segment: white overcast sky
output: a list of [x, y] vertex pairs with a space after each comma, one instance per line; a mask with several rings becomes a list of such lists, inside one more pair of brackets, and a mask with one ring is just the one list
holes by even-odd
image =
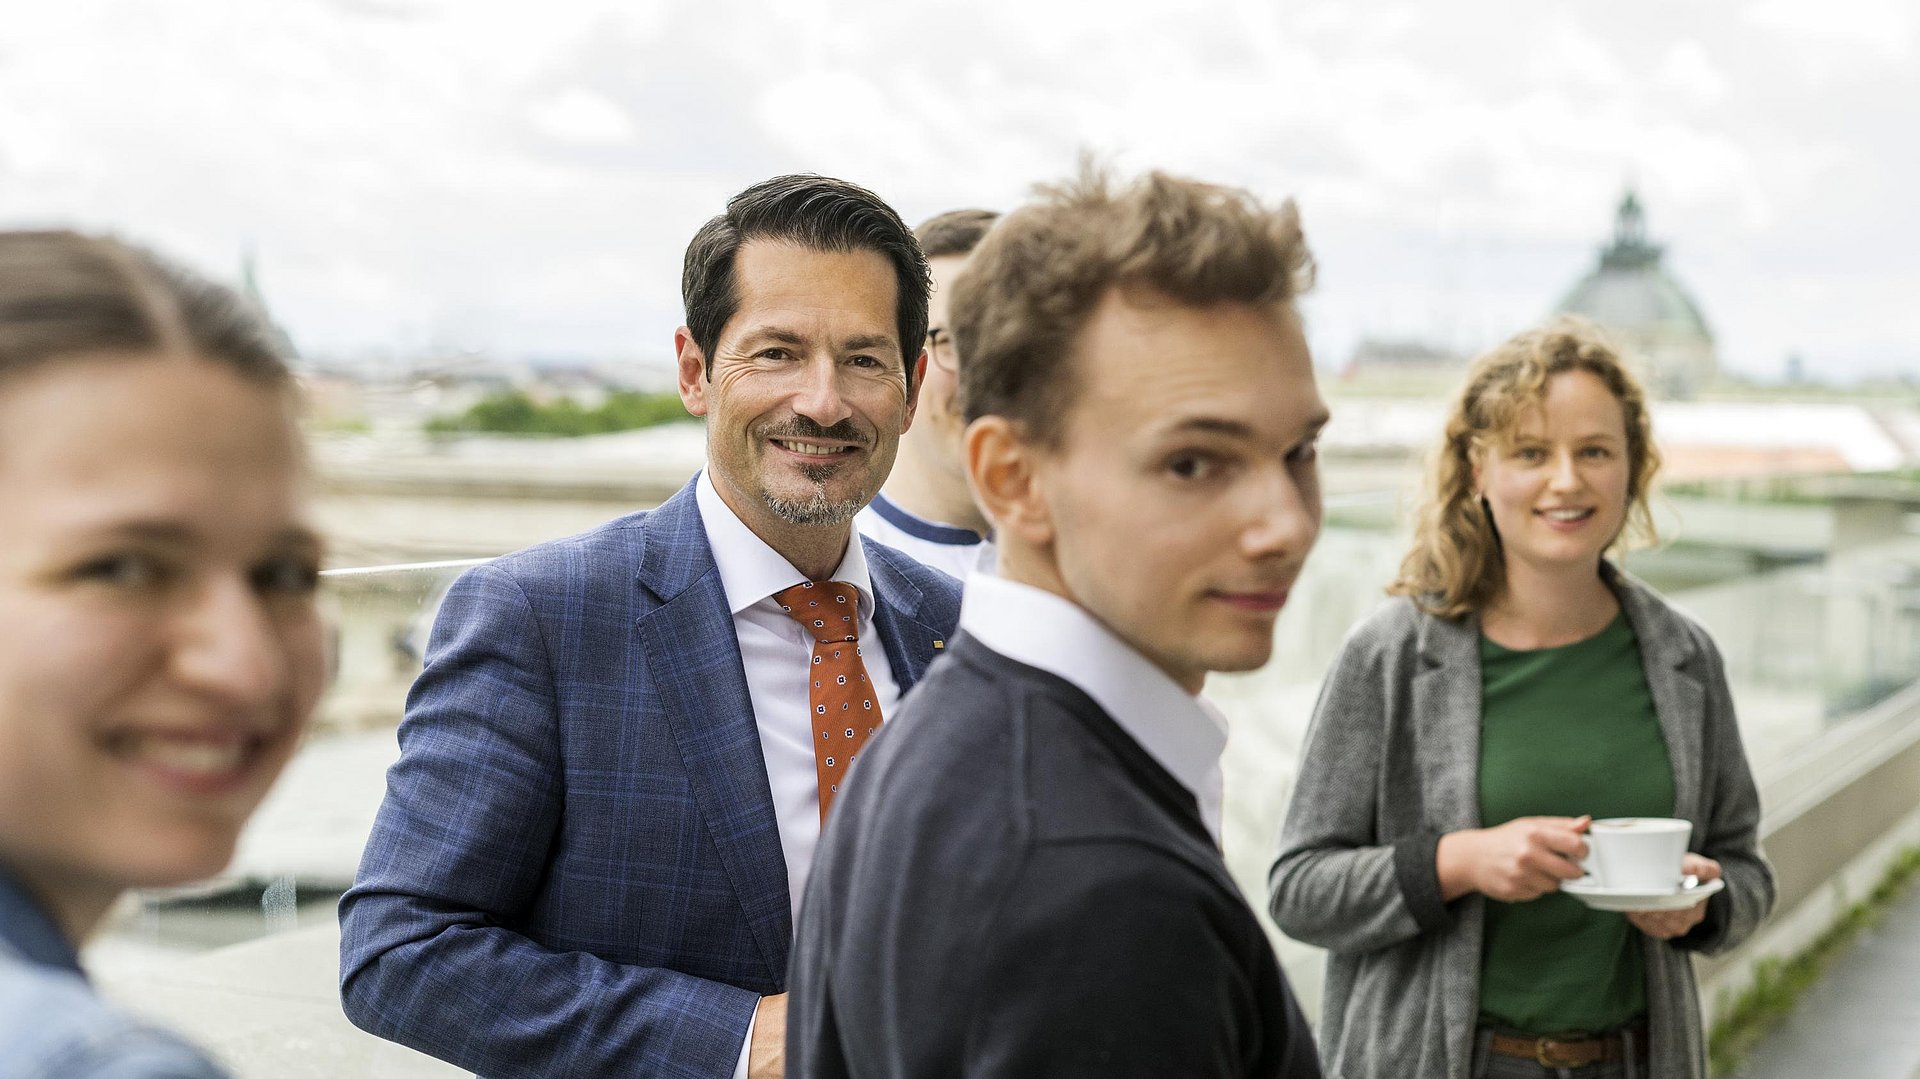
[[1322, 275], [1306, 313], [1321, 362], [1339, 363], [1362, 334], [1409, 336], [1476, 349], [1539, 317], [1592, 264], [1624, 182], [1637, 184], [1672, 271], [1698, 296], [1730, 367], [1772, 376], [1798, 351], [1812, 373], [1920, 372], [1920, 6], [1909, 0], [1653, 0], [1402, 3], [1327, 0], [1170, 3], [656, 0], [5, 0], [0, 28], [0, 225], [67, 224], [122, 232], [228, 278], [251, 248], [275, 313], [309, 354], [360, 355], [475, 348], [506, 355], [663, 358], [680, 315], [677, 270], [686, 239], [736, 189], [776, 172], [819, 171], [862, 181], [914, 220], [954, 206], [1007, 207], [1091, 148], [1127, 171], [1157, 166], [1298, 199]]

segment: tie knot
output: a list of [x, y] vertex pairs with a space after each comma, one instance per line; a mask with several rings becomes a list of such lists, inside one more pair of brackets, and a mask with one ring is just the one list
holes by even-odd
[[804, 582], [782, 590], [773, 596], [788, 615], [801, 624], [817, 642], [855, 641], [858, 637], [857, 606], [858, 591], [853, 585], [838, 581]]

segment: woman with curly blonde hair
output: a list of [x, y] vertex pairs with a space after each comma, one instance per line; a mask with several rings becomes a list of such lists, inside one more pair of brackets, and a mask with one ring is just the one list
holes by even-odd
[[[1705, 1077], [1704, 1038], [1688, 952], [1716, 953], [1743, 940], [1771, 909], [1774, 881], [1757, 845], [1758, 799], [1739, 737], [1720, 655], [1705, 631], [1607, 558], [1630, 540], [1653, 537], [1647, 500], [1659, 463], [1642, 389], [1611, 346], [1590, 323], [1566, 318], [1517, 336], [1477, 359], [1451, 408], [1429, 473], [1411, 547], [1386, 605], [1352, 632], [1324, 683], [1271, 879], [1271, 912], [1285, 933], [1330, 950], [1320, 1038], [1328, 1074], [1356, 1078]], [[1684, 869], [1704, 898], [1675, 909], [1612, 913], [1590, 909], [1560, 887], [1582, 876], [1589, 822], [1608, 817], [1677, 817], [1693, 823]]]

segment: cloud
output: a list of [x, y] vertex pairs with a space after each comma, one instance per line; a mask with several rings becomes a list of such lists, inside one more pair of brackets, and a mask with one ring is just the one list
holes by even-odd
[[1718, 104], [1728, 97], [1729, 83], [1719, 67], [1698, 41], [1682, 40], [1672, 44], [1666, 51], [1658, 73], [1661, 87], [1695, 108]]
[[1818, 364], [1920, 366], [1908, 299], [1920, 282], [1900, 236], [1920, 235], [1916, 16], [1905, 0], [1689, 5], [1633, 0], [1600, 7], [1467, 0], [1451, 4], [1218, 1], [1180, 7], [1116, 0], [1098, 13], [1056, 0], [892, 4], [871, 0], [552, 0], [536, 9], [510, 0], [210, 0], [158, 7], [129, 0], [74, 0], [12, 12], [0, 63], [0, 215], [11, 223], [62, 221], [127, 232], [223, 273], [253, 247], [276, 311], [309, 350], [398, 352], [443, 347], [617, 356], [662, 353], [678, 316], [678, 261], [687, 236], [736, 189], [772, 173], [807, 169], [849, 176], [882, 192], [912, 220], [957, 205], [1009, 205], [1093, 147], [1127, 168], [1166, 167], [1298, 199], [1325, 273], [1310, 307], [1318, 349], [1332, 358], [1362, 334], [1392, 330], [1476, 348], [1539, 316], [1590, 264], [1623, 183], [1638, 184], [1677, 273], [1699, 294], [1733, 364], [1771, 370], [1790, 348]]
[[1752, 24], [1811, 48], [1805, 54], [1814, 64], [1823, 66], [1834, 58], [1845, 57], [1856, 63], [1864, 59], [1896, 64], [1910, 60], [1920, 39], [1920, 16], [1906, 0], [1854, 0], [1810, 5], [1799, 0], [1757, 0], [1744, 6], [1745, 16]]
[[624, 145], [632, 141], [636, 134], [635, 122], [631, 116], [602, 95], [578, 86], [570, 86], [533, 104], [529, 109], [528, 119], [535, 130], [559, 143], [603, 147]]

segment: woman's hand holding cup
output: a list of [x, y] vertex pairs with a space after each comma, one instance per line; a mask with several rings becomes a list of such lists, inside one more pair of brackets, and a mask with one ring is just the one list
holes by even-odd
[[[1634, 912], [1625, 915], [1629, 923], [1647, 935], [1662, 940], [1670, 940], [1685, 935], [1704, 919], [1708, 900], [1702, 899], [1691, 907], [1682, 910]], [[1696, 877], [1702, 883], [1721, 878], [1722, 871], [1718, 861], [1689, 851], [1683, 858], [1682, 874]]]
[[1493, 828], [1462, 830], [1441, 837], [1435, 859], [1444, 900], [1450, 901], [1473, 891], [1504, 902], [1524, 902], [1558, 890], [1564, 881], [1581, 878], [1585, 872], [1579, 863], [1589, 851], [1583, 834], [1592, 818], [1585, 816], [1576, 818], [1539, 816], [1518, 818]]

